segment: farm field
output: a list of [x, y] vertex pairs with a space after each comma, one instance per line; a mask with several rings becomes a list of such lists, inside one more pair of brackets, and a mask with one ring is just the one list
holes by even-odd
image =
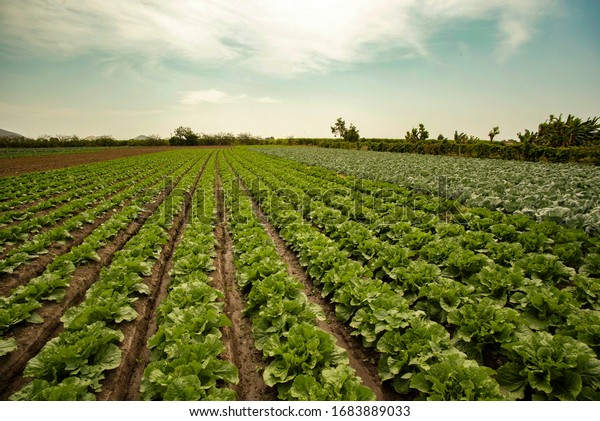
[[600, 167], [569, 164], [552, 164], [486, 159], [349, 150], [314, 148], [261, 148], [261, 152], [284, 158], [292, 159], [306, 164], [319, 166], [348, 175], [396, 184], [456, 200], [468, 206], [482, 207], [507, 213], [522, 213], [539, 221], [554, 221], [573, 228], [582, 228], [593, 235], [600, 235]]
[[[495, 162], [469, 160], [477, 176], [469, 176], [464, 163], [437, 157], [393, 155], [308, 149], [260, 148], [197, 149], [188, 147], [0, 179], [0, 400], [495, 400], [600, 400], [600, 242], [597, 235], [600, 175], [594, 168], [569, 166], [508, 167], [516, 163], [502, 162], [507, 182], [494, 184]], [[449, 195], [437, 195], [435, 174], [447, 174]]]
[[[139, 155], [177, 149], [173, 147], [133, 147], [83, 148], [57, 148], [55, 152], [53, 148], [48, 148], [40, 153], [32, 154], [29, 148], [17, 148], [13, 149], [7, 148], [4, 153], [0, 149], [0, 177], [13, 176], [38, 171], [44, 171], [74, 166]], [[70, 151], [74, 149], [77, 151]]]
[[44, 156], [58, 154], [83, 153], [104, 151], [108, 149], [108, 147], [55, 147], [51, 148], [4, 148], [0, 149], [0, 159], [22, 157], [27, 157]]

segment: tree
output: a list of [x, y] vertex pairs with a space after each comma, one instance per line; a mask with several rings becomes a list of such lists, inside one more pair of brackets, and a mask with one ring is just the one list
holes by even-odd
[[350, 124], [349, 128], [346, 132], [344, 136], [344, 140], [348, 142], [357, 142], [360, 140], [360, 136], [358, 131], [354, 125]]
[[410, 142], [423, 141], [428, 139], [429, 137], [429, 133], [425, 128], [423, 124], [419, 124], [419, 128], [414, 128], [410, 131], [406, 132], [405, 140]]
[[490, 137], [490, 141], [493, 141], [494, 137], [500, 133], [499, 131], [499, 127], [497, 126], [496, 126], [492, 128], [488, 135]]
[[347, 130], [345, 124], [346, 124], [344, 120], [340, 117], [340, 119], [339, 117], [334, 125], [335, 126], [331, 126], [331, 130], [335, 138], [339, 135], [340, 138], [344, 138], [344, 136]]
[[467, 143], [467, 142], [469, 139], [468, 135], [463, 132], [459, 133], [455, 130], [454, 135], [454, 141], [458, 143]]
[[538, 128], [538, 143], [553, 147], [587, 146], [600, 144], [600, 125], [598, 116], [593, 119], [589, 118], [585, 121], [579, 118], [569, 114], [563, 122], [561, 113], [558, 118], [551, 114], [548, 121], [541, 123]]
[[358, 142], [360, 139], [359, 131], [357, 129], [353, 124], [350, 124], [349, 128], [346, 128], [346, 124], [344, 120], [340, 116], [336, 122], [331, 128], [332, 133], [337, 137], [338, 136], [348, 142]]
[[198, 145], [198, 135], [191, 128], [187, 127], [179, 126], [175, 131], [173, 135], [170, 140], [171, 145]]

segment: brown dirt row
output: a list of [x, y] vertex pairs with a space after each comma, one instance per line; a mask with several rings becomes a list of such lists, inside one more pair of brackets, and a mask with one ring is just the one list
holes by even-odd
[[370, 388], [375, 394], [378, 400], [399, 400], [399, 395], [391, 388], [383, 385], [379, 377], [375, 363], [377, 357], [374, 352], [365, 348], [357, 337], [351, 335], [351, 329], [339, 321], [335, 315], [335, 306], [330, 302], [322, 297], [319, 291], [314, 285], [309, 276], [301, 265], [297, 256], [285, 243], [279, 234], [278, 229], [271, 224], [266, 215], [251, 195], [241, 180], [239, 180], [240, 186], [252, 202], [253, 209], [259, 220], [275, 244], [277, 252], [287, 265], [289, 274], [304, 285], [306, 295], [310, 301], [319, 305], [324, 311], [326, 320], [317, 322], [318, 327], [332, 335], [336, 338], [337, 345], [345, 349], [348, 353], [351, 367], [355, 369], [357, 374], [362, 380], [364, 385]]
[[58, 335], [63, 329], [60, 320], [67, 308], [80, 304], [84, 299], [86, 290], [96, 281], [102, 268], [110, 264], [115, 253], [123, 248], [128, 241], [137, 234], [141, 227], [164, 200], [177, 183], [175, 182], [165, 188], [155, 200], [144, 207], [144, 211], [124, 230], [119, 233], [112, 242], [97, 251], [102, 261], [88, 263], [80, 267], [74, 272], [72, 281], [67, 289], [65, 298], [59, 303], [49, 302], [38, 311], [44, 319], [43, 324], [21, 324], [12, 329], [8, 336], [15, 338], [19, 347], [18, 350], [0, 358], [0, 400], [5, 400], [13, 393], [27, 383], [22, 373], [28, 361], [36, 355], [47, 341]]
[[215, 230], [217, 245], [217, 256], [215, 260], [216, 269], [213, 274], [214, 287], [224, 293], [225, 300], [225, 313], [232, 322], [232, 326], [223, 329], [223, 339], [226, 349], [225, 358], [233, 363], [238, 368], [239, 376], [239, 382], [234, 388], [238, 400], [252, 401], [267, 400], [276, 400], [276, 390], [265, 384], [262, 374], [267, 365], [260, 352], [254, 345], [254, 339], [252, 334], [250, 320], [242, 313], [246, 305], [244, 297], [235, 280], [236, 270], [234, 262], [232, 239], [227, 229], [227, 211], [225, 205], [221, 180], [217, 172], [215, 181], [217, 209], [219, 222]]
[[111, 218], [114, 213], [118, 213], [126, 206], [132, 202], [133, 198], [122, 203], [114, 209], [97, 218], [90, 224], [86, 224], [77, 230], [69, 232], [73, 237], [63, 242], [54, 243], [47, 249], [48, 253], [36, 256], [31, 260], [25, 262], [15, 269], [11, 274], [0, 272], [0, 296], [7, 296], [16, 287], [25, 283], [31, 279], [42, 274], [48, 265], [57, 257], [68, 252], [73, 248], [80, 245], [84, 240], [92, 231]]

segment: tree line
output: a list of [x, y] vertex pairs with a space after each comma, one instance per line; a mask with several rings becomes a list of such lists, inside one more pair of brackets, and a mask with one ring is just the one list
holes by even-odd
[[[559, 148], [564, 147], [577, 147], [600, 146], [600, 118], [596, 117], [585, 120], [569, 114], [564, 121], [561, 114], [557, 117], [551, 114], [547, 120], [539, 124], [537, 133], [527, 130], [517, 133], [518, 141], [533, 145]], [[346, 142], [357, 142], [367, 140], [360, 137], [358, 129], [352, 124], [346, 129], [346, 122], [340, 117], [331, 128], [334, 138], [338, 136]], [[433, 140], [422, 123], [406, 132], [404, 138], [394, 140], [412, 143], [429, 141]], [[455, 131], [452, 140], [441, 134], [435, 139], [439, 141], [451, 141], [464, 144], [482, 141], [482, 139]], [[496, 136], [500, 134], [499, 126], [494, 126], [487, 135], [492, 142]], [[503, 142], [514, 143], [517, 139], [511, 139]]]
[[259, 144], [263, 142], [263, 138], [247, 133], [241, 133], [236, 135], [232, 133], [220, 133], [214, 134], [196, 133], [190, 127], [179, 126], [170, 137], [162, 138], [158, 135], [144, 136], [140, 139], [119, 140], [110, 135], [106, 135], [84, 138], [74, 135], [43, 135], [36, 138], [16, 137], [0, 137], [0, 147], [22, 148], [39, 147], [43, 148], [60, 147], [102, 147], [125, 146], [193, 146], [216, 145], [236, 145]]

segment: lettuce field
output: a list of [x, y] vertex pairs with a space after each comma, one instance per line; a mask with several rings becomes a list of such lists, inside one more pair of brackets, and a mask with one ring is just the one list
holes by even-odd
[[303, 148], [266, 148], [174, 149], [54, 170], [0, 178], [0, 400], [600, 400], [600, 171], [597, 167], [484, 160]]

